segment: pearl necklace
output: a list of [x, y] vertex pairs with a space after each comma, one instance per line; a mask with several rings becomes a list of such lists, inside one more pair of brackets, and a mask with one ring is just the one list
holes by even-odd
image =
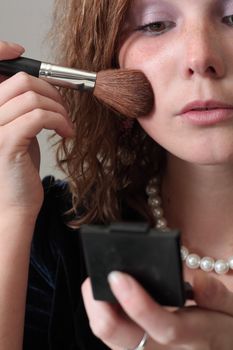
[[[190, 253], [188, 249], [184, 246], [181, 246], [181, 258], [185, 263], [188, 268], [192, 269], [196, 269], [200, 268], [202, 270], [206, 272], [214, 271], [218, 274], [226, 274], [228, 271], [233, 270], [233, 256], [226, 260], [222, 259], [215, 260], [211, 257], [201, 257], [194, 253]], [[156, 228], [163, 231], [169, 231], [166, 220], [163, 216], [163, 210], [161, 206], [161, 200], [159, 186], [159, 178], [152, 178], [149, 182], [146, 188], [146, 192], [148, 196], [148, 203], [156, 220]]]

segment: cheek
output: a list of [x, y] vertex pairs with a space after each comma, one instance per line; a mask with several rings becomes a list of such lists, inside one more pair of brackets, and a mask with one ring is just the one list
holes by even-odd
[[159, 107], [159, 103], [163, 101], [169, 89], [169, 93], [176, 90], [178, 68], [176, 62], [180, 62], [175, 57], [174, 50], [171, 43], [158, 38], [145, 38], [139, 39], [133, 36], [124, 42], [119, 52], [119, 63], [121, 68], [131, 68], [138, 69], [144, 72], [151, 84], [154, 91], [157, 108]]
[[[147, 70], [147, 68], [153, 61], [153, 64], [160, 61], [162, 62], [161, 56], [156, 48], [157, 45], [154, 45], [146, 40], [145, 41], [135, 38], [133, 35], [131, 38], [125, 41], [120, 50], [119, 55], [119, 62], [121, 68], [134, 68], [138, 69]], [[161, 48], [160, 51], [161, 53]]]
[[[119, 62], [121, 68], [133, 68], [140, 69], [148, 73], [152, 68], [154, 72], [159, 72], [162, 67], [166, 66], [168, 69], [168, 63], [174, 60], [174, 51], [172, 47], [171, 43], [158, 38], [137, 38], [137, 36], [132, 36], [123, 43], [119, 52]], [[174, 67], [174, 61], [173, 64]]]
[[134, 68], [138, 69], [142, 68], [145, 64], [145, 62], [148, 62], [150, 55], [147, 48], [142, 45], [138, 45], [131, 40], [127, 40], [122, 46], [119, 53], [119, 59], [120, 67], [123, 68]]

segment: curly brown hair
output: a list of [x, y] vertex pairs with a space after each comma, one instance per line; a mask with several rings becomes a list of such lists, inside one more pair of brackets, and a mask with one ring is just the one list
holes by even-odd
[[[152, 220], [149, 214], [145, 198], [145, 187], [150, 177], [154, 175], [162, 158], [161, 149], [145, 133], [137, 122], [131, 122], [127, 129], [127, 118], [120, 116], [109, 110], [98, 102], [92, 94], [76, 92], [66, 89], [61, 89], [61, 93], [68, 105], [71, 118], [77, 131], [74, 138], [60, 141], [57, 151], [57, 162], [60, 167], [67, 175], [73, 202], [72, 212], [76, 214], [69, 225], [76, 228], [84, 223], [103, 222], [105, 223], [121, 219], [122, 198], [125, 198], [129, 205], [140, 211], [146, 218]], [[67, 66], [95, 72], [118, 67], [117, 54], [122, 28], [131, 0], [56, 0], [55, 5], [52, 32], [52, 40], [58, 63]], [[77, 211], [81, 207], [83, 211]]]

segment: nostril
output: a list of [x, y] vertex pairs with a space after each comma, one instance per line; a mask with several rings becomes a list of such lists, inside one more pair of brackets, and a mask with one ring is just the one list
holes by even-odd
[[188, 71], [189, 71], [189, 75], [192, 75], [196, 73], [196, 72], [200, 74], [201, 73], [203, 75], [207, 74], [216, 75], [217, 73], [216, 69], [212, 66], [208, 66], [207, 68], [202, 70], [202, 73], [200, 70], [196, 69], [189, 68]]
[[189, 69], [189, 74], [192, 75], [194, 74], [194, 70], [190, 68]]
[[213, 74], [216, 74], [216, 71], [214, 67], [210, 66], [211, 67], [208, 67], [207, 71], [208, 71]]

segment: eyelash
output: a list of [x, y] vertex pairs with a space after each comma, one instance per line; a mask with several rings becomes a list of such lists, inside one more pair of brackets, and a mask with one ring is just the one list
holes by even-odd
[[[230, 24], [228, 25], [233, 26], [233, 15], [230, 15], [223, 18], [223, 23]], [[229, 19], [231, 19], [232, 23], [227, 23], [228, 18]]]
[[[164, 33], [168, 30], [174, 27], [175, 25], [176, 24], [170, 21], [156, 21], [140, 26], [138, 26], [136, 30], [142, 32], [154, 35], [160, 35]], [[163, 29], [161, 29], [157, 32], [153, 30], [153, 26], [155, 27], [154, 29], [156, 29], [156, 26], [161, 25], [159, 26], [164, 25], [165, 23], [165, 28]]]
[[[170, 21], [156, 21], [140, 26], [139, 25], [136, 29], [136, 31], [138, 31], [146, 33], [157, 36], [162, 34], [166, 32], [174, 27], [175, 27], [175, 23]], [[228, 15], [230, 16], [225, 16], [223, 19], [223, 23], [224, 23], [233, 27], [233, 15]], [[165, 28], [163, 29], [159, 29], [158, 31], [154, 30], [153, 29], [153, 25], [155, 30], [157, 25], [157, 29], [158, 29], [158, 25], [161, 26], [161, 25], [165, 25]], [[228, 20], [231, 20], [231, 23], [228, 22]]]

